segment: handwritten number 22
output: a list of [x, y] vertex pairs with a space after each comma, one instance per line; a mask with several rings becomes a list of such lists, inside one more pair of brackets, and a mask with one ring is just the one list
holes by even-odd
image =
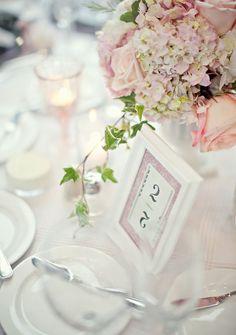
[[157, 202], [157, 199], [156, 199], [160, 193], [160, 188], [156, 183], [153, 187], [153, 188], [155, 192], [150, 194], [150, 196], [153, 202]]

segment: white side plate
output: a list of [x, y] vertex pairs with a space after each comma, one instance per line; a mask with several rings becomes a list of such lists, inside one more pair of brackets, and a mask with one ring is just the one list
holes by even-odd
[[31, 209], [27, 203], [23, 200], [8, 192], [0, 191], [0, 247], [3, 251], [9, 262], [12, 264], [18, 260], [27, 250], [31, 244], [33, 240], [35, 233], [36, 227], [36, 223], [34, 215]]

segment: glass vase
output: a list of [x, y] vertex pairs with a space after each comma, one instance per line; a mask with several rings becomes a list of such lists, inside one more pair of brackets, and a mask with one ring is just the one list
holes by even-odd
[[216, 170], [211, 164], [210, 159], [210, 155], [207, 153], [201, 153], [198, 147], [192, 147], [192, 140], [191, 133], [193, 129], [192, 125], [189, 125], [185, 123], [182, 123], [178, 120], [171, 119], [165, 121], [160, 127], [158, 132], [165, 141], [171, 146], [173, 150], [183, 158], [194, 170], [204, 177], [216, 174]]

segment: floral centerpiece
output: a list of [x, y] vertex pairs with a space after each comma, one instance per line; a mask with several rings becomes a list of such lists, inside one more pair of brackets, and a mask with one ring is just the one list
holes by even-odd
[[99, 52], [101, 63], [107, 79], [108, 86], [113, 96], [120, 99], [126, 103], [125, 111], [138, 112], [142, 111], [148, 120], [157, 120], [161, 122], [167, 118], [177, 118], [189, 123], [196, 122], [197, 128], [193, 135], [193, 145], [200, 143], [201, 152], [228, 148], [236, 144], [236, 104], [234, 94], [236, 75], [236, 30], [234, 26], [236, 19], [235, 1], [213, 0], [204, 1], [184, 0], [125, 0], [120, 2], [115, 10], [112, 18], [99, 34]]
[[[184, 122], [196, 124], [196, 129], [193, 133], [193, 146], [200, 145], [201, 152], [229, 148], [236, 145], [236, 1], [211, 0], [110, 0], [107, 8], [114, 11], [112, 18], [98, 34], [98, 48], [101, 65], [104, 70], [108, 87], [114, 97], [120, 99], [124, 104], [123, 113], [118, 121], [106, 127], [103, 148], [107, 151], [116, 149], [120, 144], [126, 144], [129, 138], [135, 137], [144, 124], [151, 126], [150, 121], [157, 121], [162, 122], [167, 119], [174, 118]], [[86, 224], [89, 212], [85, 194], [85, 165], [91, 151], [76, 168], [66, 168], [61, 184], [70, 180], [83, 182], [82, 193], [76, 204], [73, 215], [77, 216], [82, 225]], [[101, 180], [116, 182], [113, 172], [107, 165], [107, 160], [104, 165], [97, 167], [97, 172], [101, 174]], [[97, 3], [92, 3], [91, 8], [104, 10], [108, 9]]]

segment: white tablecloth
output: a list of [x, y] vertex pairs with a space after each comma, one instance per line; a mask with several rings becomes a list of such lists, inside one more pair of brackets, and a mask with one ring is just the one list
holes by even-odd
[[[231, 222], [227, 221], [232, 205], [234, 189], [236, 182], [236, 148], [233, 149], [209, 155], [213, 166], [217, 169], [217, 174], [204, 180], [188, 220], [189, 224], [194, 226], [199, 232], [204, 250], [204, 256], [207, 267], [215, 267], [236, 268], [236, 226]], [[58, 133], [58, 129], [54, 120], [43, 114], [38, 113], [35, 116], [39, 125], [39, 136], [33, 148], [49, 155], [53, 165], [54, 178], [50, 188], [47, 193], [39, 197], [27, 199], [26, 200], [34, 212], [37, 222], [37, 230], [34, 242], [22, 259], [23, 259], [35, 253], [41, 248], [42, 244], [48, 237], [52, 226], [62, 221], [66, 221], [73, 205], [71, 199], [66, 199], [64, 189], [58, 185], [63, 173], [62, 168], [78, 160], [82, 157], [81, 148], [79, 140], [80, 137], [86, 137], [88, 131], [85, 126], [87, 119], [87, 115], [82, 113], [74, 117], [73, 122], [73, 133], [80, 136], [73, 139], [75, 146], [73, 152], [64, 151], [57, 139]], [[120, 177], [126, 159], [128, 154], [123, 153], [124, 159], [113, 155], [112, 160], [117, 173]], [[112, 207], [112, 201], [116, 192], [119, 187], [115, 186], [109, 188], [109, 197], [106, 197], [105, 206], [106, 211]], [[7, 191], [8, 187], [5, 176], [4, 165], [0, 166], [0, 189]], [[99, 110], [98, 115], [103, 124], [105, 119], [104, 110]]]

